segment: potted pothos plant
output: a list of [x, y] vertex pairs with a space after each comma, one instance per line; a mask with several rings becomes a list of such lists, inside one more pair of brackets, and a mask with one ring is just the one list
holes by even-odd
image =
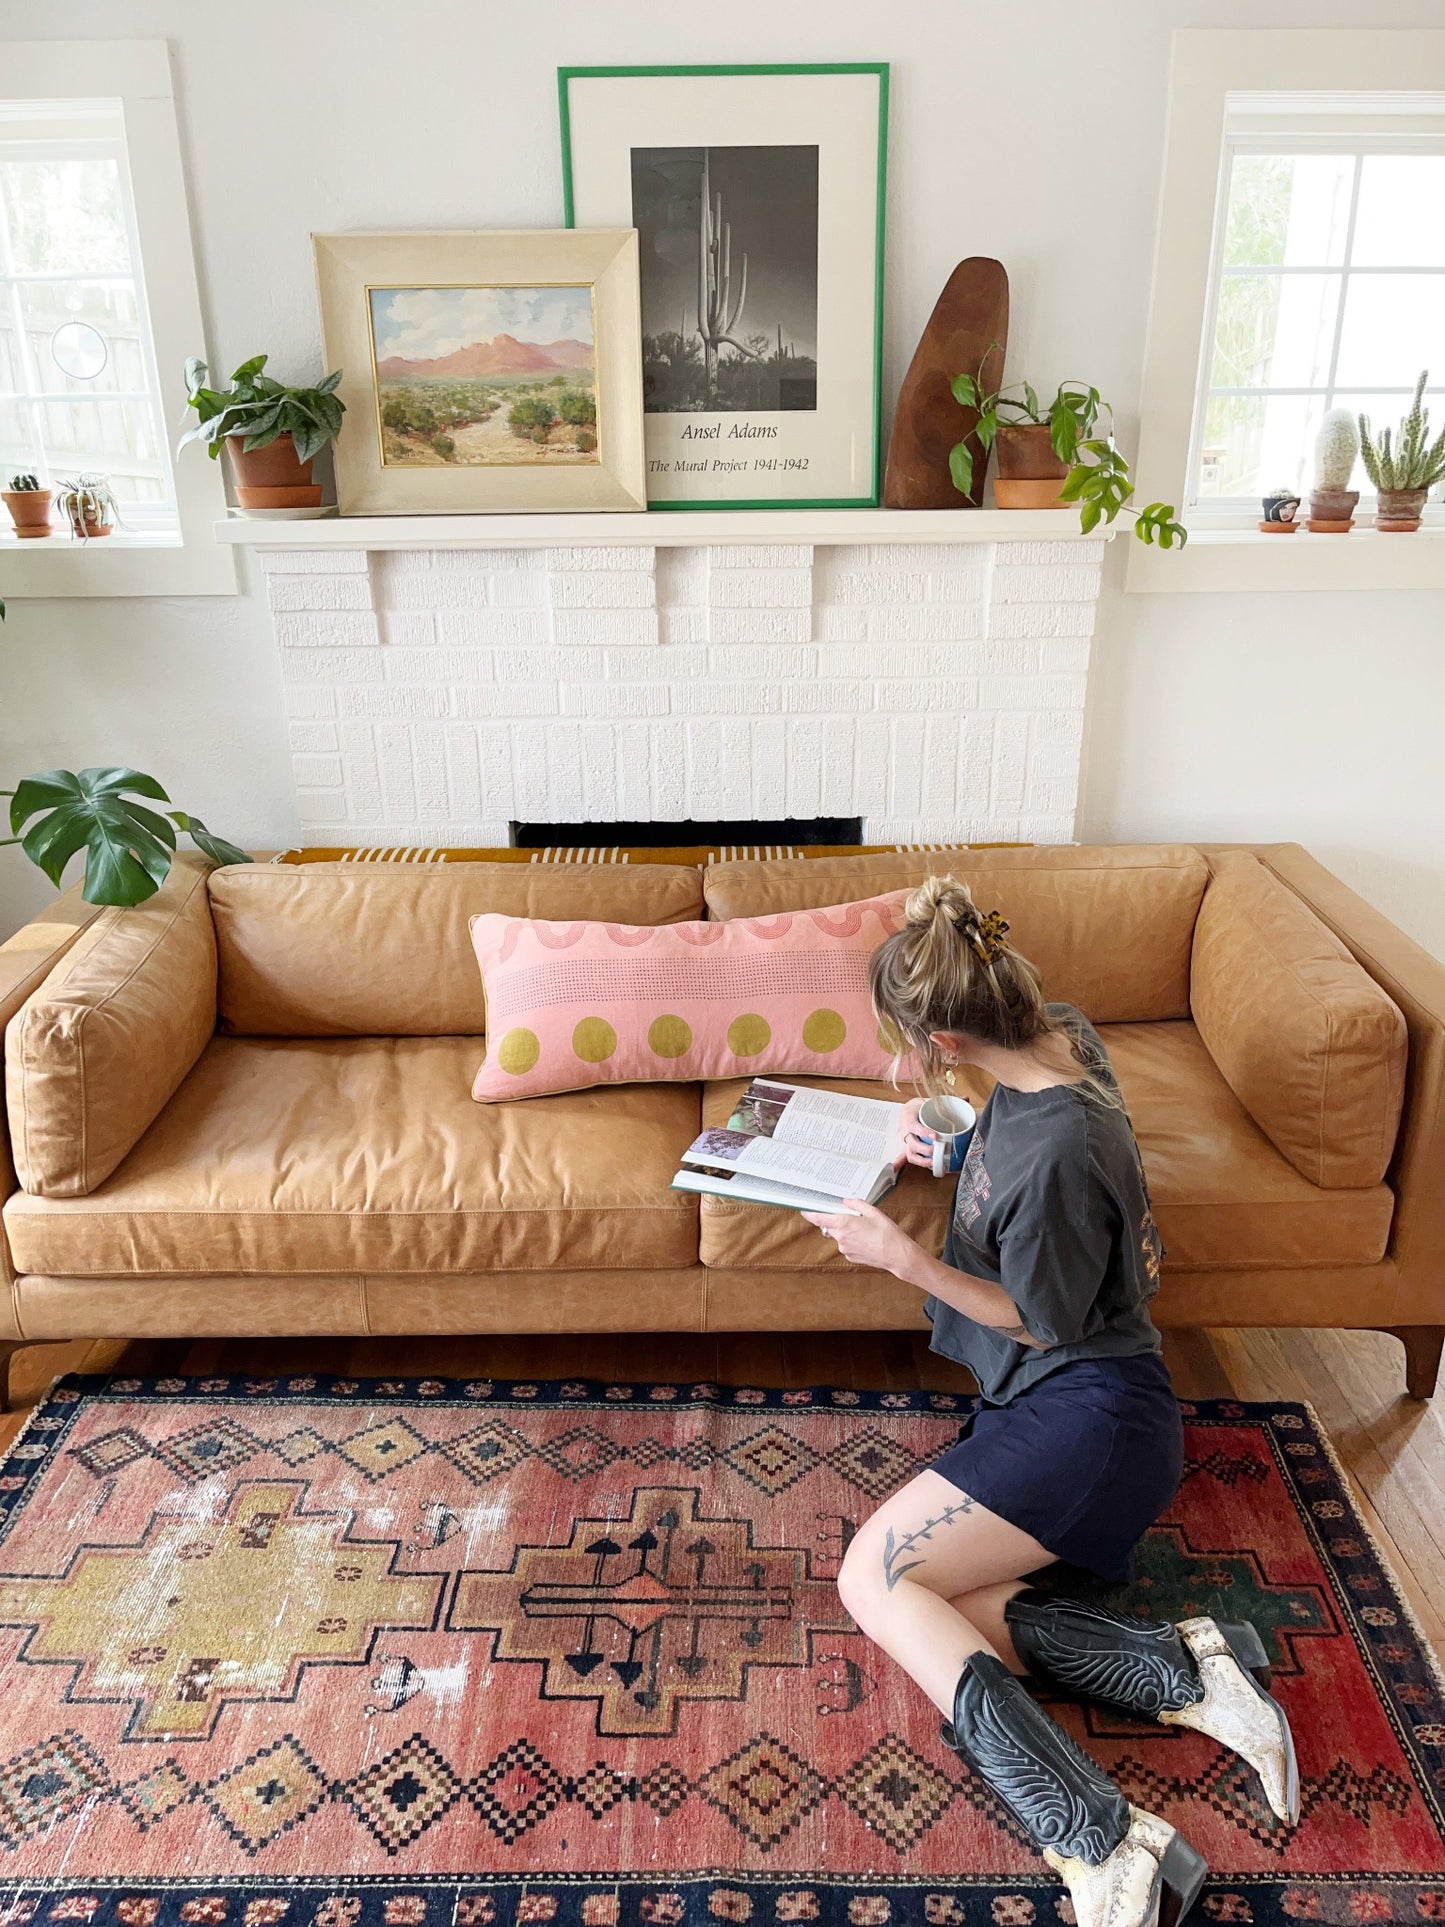
[[[83, 848], [86, 854], [82, 898], [91, 904], [131, 907], [155, 894], [168, 873], [181, 831], [218, 867], [251, 862], [247, 853], [210, 831], [200, 818], [178, 809], [161, 814], [134, 799], [142, 796], [168, 804], [170, 798], [154, 777], [124, 767], [93, 767], [79, 771], [51, 770], [24, 777], [13, 791], [0, 789], [0, 796], [10, 796], [10, 837], [0, 839], [0, 845], [18, 845], [59, 889], [67, 862]], [[5, 617], [5, 604], [0, 600], [0, 621]]]
[[179, 446], [199, 441], [216, 460], [224, 443], [230, 454], [239, 506], [250, 510], [318, 508], [322, 489], [311, 479], [314, 456], [339, 433], [346, 406], [334, 392], [342, 377], [336, 370], [314, 387], [290, 387], [265, 374], [268, 355], [256, 355], [235, 369], [225, 390], [207, 387], [208, 365], [198, 357], [189, 358], [184, 369], [189, 403], [199, 419], [181, 438]]
[[[1135, 533], [1143, 543], [1183, 547], [1188, 536], [1172, 505], [1157, 501], [1138, 508], [1129, 505], [1134, 489], [1127, 460], [1115, 443], [1112, 409], [1096, 388], [1071, 381], [1061, 383], [1052, 399], [1043, 403], [1031, 383], [1020, 381], [991, 391], [979, 374], [960, 373], [950, 382], [954, 399], [978, 417], [971, 431], [983, 450], [995, 449], [1000, 470], [993, 486], [999, 508], [1062, 508], [1078, 504], [1082, 529], [1087, 533], [1101, 522], [1113, 523], [1122, 511], [1135, 518]], [[950, 451], [950, 471], [955, 487], [965, 497], [972, 492], [974, 469], [973, 453], [966, 435]]]

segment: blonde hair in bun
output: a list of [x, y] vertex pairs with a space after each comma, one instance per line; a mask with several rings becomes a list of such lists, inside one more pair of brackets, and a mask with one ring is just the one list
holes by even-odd
[[1112, 1079], [1101, 1079], [1098, 1067], [1048, 1010], [1038, 969], [1008, 942], [1008, 924], [999, 911], [980, 912], [968, 887], [950, 875], [927, 876], [906, 900], [904, 928], [887, 938], [871, 957], [870, 990], [881, 1030], [895, 1050], [895, 1082], [903, 1059], [913, 1052], [919, 1068], [918, 1082], [931, 1092], [943, 1088], [945, 1063], [931, 1036], [942, 1033], [975, 1039], [1000, 1049], [1021, 1050], [1057, 1034], [1065, 1038], [1084, 1075], [1080, 1082], [1090, 1096], [1115, 1106], [1121, 1103]]

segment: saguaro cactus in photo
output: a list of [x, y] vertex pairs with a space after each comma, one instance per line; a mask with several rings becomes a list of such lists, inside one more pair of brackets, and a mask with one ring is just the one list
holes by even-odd
[[707, 401], [712, 408], [718, 405], [718, 353], [724, 341], [751, 359], [753, 354], [734, 334], [743, 309], [747, 283], [747, 253], [743, 251], [735, 301], [733, 297], [731, 263], [731, 224], [723, 220], [721, 192], [712, 195], [708, 149], [703, 149], [699, 243], [698, 332], [704, 348]]

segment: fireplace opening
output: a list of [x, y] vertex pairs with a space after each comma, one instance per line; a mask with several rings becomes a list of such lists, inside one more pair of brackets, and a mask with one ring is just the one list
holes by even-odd
[[862, 842], [862, 817], [822, 817], [809, 819], [654, 822], [615, 822], [511, 823], [512, 847], [530, 849], [595, 847], [599, 845], [653, 848], [698, 846], [766, 850], [806, 845], [848, 845]]

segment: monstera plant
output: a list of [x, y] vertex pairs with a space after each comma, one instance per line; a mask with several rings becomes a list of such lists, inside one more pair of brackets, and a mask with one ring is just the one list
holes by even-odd
[[[51, 770], [24, 777], [13, 791], [0, 789], [0, 796], [9, 796], [11, 837], [0, 839], [0, 846], [18, 845], [58, 888], [68, 861], [83, 848], [86, 853], [83, 898], [91, 904], [131, 907], [155, 894], [168, 874], [180, 830], [219, 867], [251, 861], [245, 852], [209, 831], [200, 818], [180, 810], [158, 813], [135, 799], [142, 796], [167, 804], [171, 799], [154, 777], [126, 767], [93, 767], [79, 771]], [[6, 613], [0, 600], [0, 620]]]

